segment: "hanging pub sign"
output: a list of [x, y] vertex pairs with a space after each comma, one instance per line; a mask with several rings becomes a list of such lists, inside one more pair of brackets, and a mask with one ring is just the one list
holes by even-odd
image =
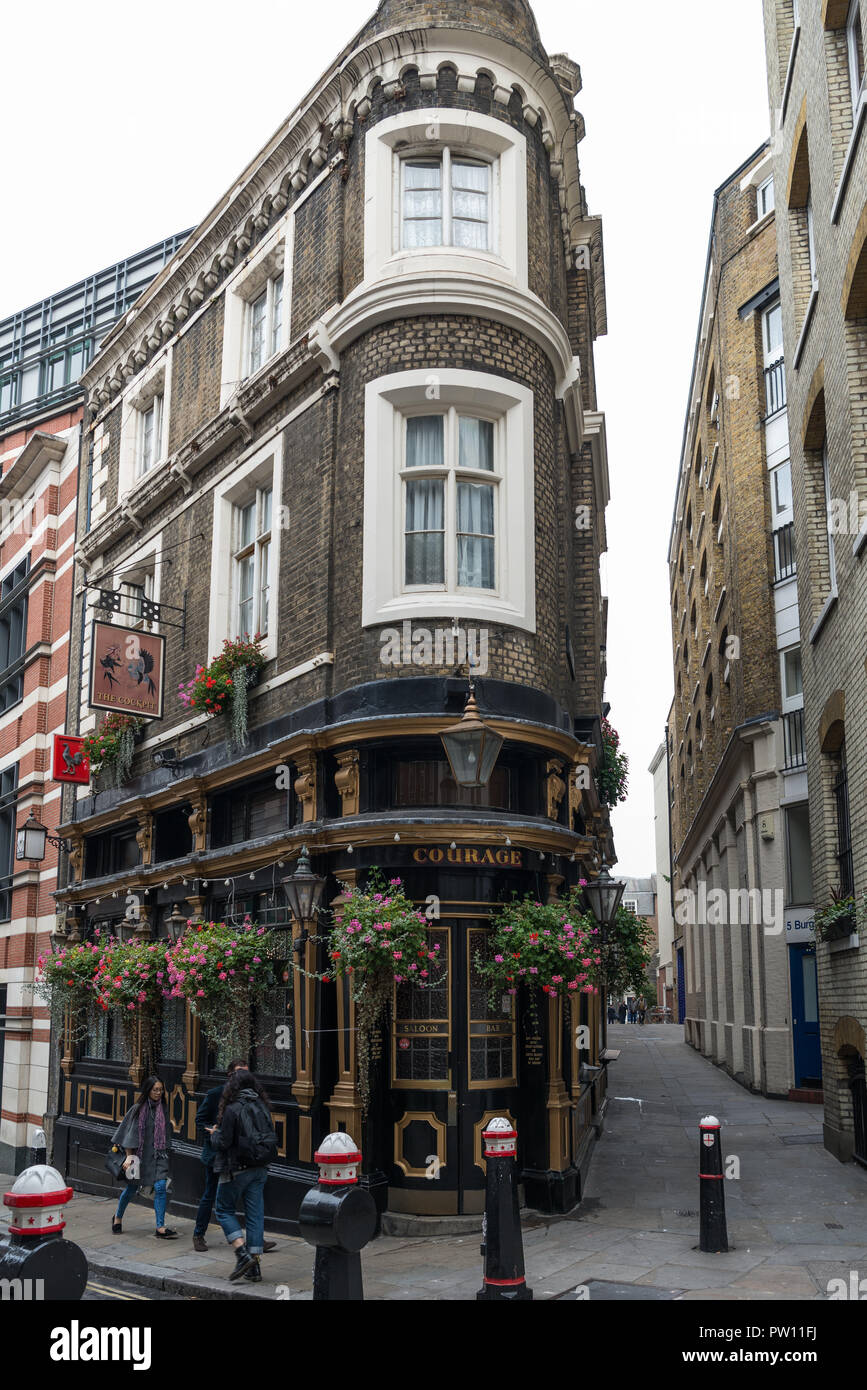
[[53, 740], [52, 777], [54, 781], [87, 785], [90, 779], [90, 768], [89, 761], [84, 751], [84, 738], [62, 734], [54, 734]]
[[136, 630], [102, 621], [94, 621], [91, 626], [91, 660], [89, 706], [94, 708], [125, 713], [149, 719], [163, 718], [165, 662], [165, 637], [153, 633]]

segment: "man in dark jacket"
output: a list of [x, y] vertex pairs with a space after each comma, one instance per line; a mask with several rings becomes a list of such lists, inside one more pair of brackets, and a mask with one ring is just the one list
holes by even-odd
[[[205, 1239], [217, 1192], [219, 1174], [214, 1167], [216, 1152], [210, 1139], [216, 1125], [218, 1110], [225, 1082], [208, 1090], [199, 1105], [196, 1114], [196, 1127], [205, 1134], [201, 1155], [201, 1159], [206, 1171], [205, 1185], [197, 1212], [193, 1237], [193, 1246], [196, 1251], [204, 1254], [208, 1249]], [[231, 1076], [236, 1070], [246, 1070], [248, 1064], [238, 1059], [230, 1061], [226, 1075]], [[276, 1241], [265, 1241], [263, 1248], [266, 1253], [276, 1248]]]

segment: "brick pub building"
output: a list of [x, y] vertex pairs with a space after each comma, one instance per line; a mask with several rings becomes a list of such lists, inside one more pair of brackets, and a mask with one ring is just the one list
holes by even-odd
[[[144, 903], [138, 932], [164, 938], [172, 909], [209, 919], [243, 915], [286, 929], [287, 970], [251, 1027], [251, 1060], [270, 1091], [281, 1148], [268, 1188], [269, 1218], [292, 1229], [322, 1135], [343, 1126], [363, 1145], [367, 1175], [381, 1208], [408, 1215], [479, 1213], [485, 1193], [480, 1131], [493, 1113], [518, 1120], [523, 1187], [529, 1205], [561, 1211], [575, 1204], [606, 1101], [600, 1001], [585, 998], [579, 1020], [548, 1004], [538, 1023], [489, 998], [473, 967], [492, 905], [515, 892], [547, 897], [614, 854], [607, 812], [594, 789], [604, 685], [605, 607], [598, 584], [608, 490], [605, 423], [596, 401], [592, 345], [607, 330], [601, 221], [589, 215], [578, 164], [580, 69], [565, 56], [547, 57], [524, 0], [385, 0], [109, 338], [86, 375], [94, 469], [81, 483], [79, 536], [70, 720], [92, 729], [86, 698], [93, 588], [131, 594], [130, 622], [148, 610], [168, 639], [165, 718], [147, 727], [126, 786], [68, 795], [63, 833], [74, 841], [71, 882], [61, 895], [71, 936], [119, 923], [128, 892]], [[351, 1005], [344, 989], [290, 971], [293, 931], [281, 883], [305, 844], [330, 902], [375, 865], [401, 876], [415, 901], [439, 900], [430, 935], [449, 962], [446, 982], [427, 994], [398, 991], [380, 1051], [370, 1114], [362, 1126]], [[78, 1047], [63, 1046], [54, 1152], [74, 1183], [104, 1189], [102, 1154], [149, 1060], [126, 1052], [110, 1021]], [[225, 1061], [178, 1006], [165, 1007], [158, 1069], [167, 1083], [175, 1141], [174, 1201], [189, 1211], [202, 1183], [194, 1116], [200, 1093], [222, 1077]], [[174, 693], [230, 636], [262, 630], [267, 663], [250, 695], [250, 743], [230, 751], [225, 720], [192, 716]], [[479, 712], [506, 740], [487, 788], [463, 792], [451, 778], [439, 734], [462, 714], [467, 696], [466, 647], [475, 655]], [[575, 1022], [589, 1023], [590, 1047], [575, 1049]], [[289, 1022], [293, 1048], [275, 1047], [276, 1029]], [[172, 748], [174, 767], [155, 767], [154, 752]]]
[[18, 1172], [27, 1162], [33, 1127], [42, 1125], [47, 1101], [50, 1058], [48, 1012], [31, 991], [37, 957], [54, 929], [58, 850], [49, 844], [42, 865], [15, 862], [16, 828], [32, 811], [52, 834], [60, 817], [60, 786], [52, 780], [52, 736], [65, 728], [79, 457], [84, 392], [78, 380], [103, 336], [177, 249], [184, 237], [177, 235], [0, 320], [0, 957], [0, 1169]]

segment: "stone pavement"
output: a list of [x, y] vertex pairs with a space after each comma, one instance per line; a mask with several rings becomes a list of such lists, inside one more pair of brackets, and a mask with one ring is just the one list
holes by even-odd
[[[623, 1051], [611, 1068], [606, 1128], [594, 1154], [584, 1200], [575, 1213], [557, 1219], [526, 1213], [524, 1243], [528, 1282], [536, 1299], [576, 1300], [579, 1287], [589, 1289], [589, 1298], [690, 1300], [825, 1299], [830, 1278], [867, 1278], [867, 1173], [855, 1164], [841, 1165], [821, 1147], [822, 1108], [753, 1096], [683, 1043], [683, 1029], [675, 1025], [611, 1026], [608, 1044]], [[93, 1275], [112, 1275], [174, 1294], [207, 1298], [311, 1299], [313, 1249], [299, 1239], [277, 1236], [278, 1249], [261, 1260], [267, 1281], [254, 1287], [227, 1283], [232, 1261], [218, 1226], [209, 1229], [207, 1255], [195, 1254], [191, 1246], [192, 1221], [170, 1218], [182, 1238], [170, 1244], [156, 1243], [151, 1210], [134, 1202], [127, 1210], [123, 1237], [110, 1236], [111, 1202], [78, 1193], [67, 1210], [67, 1236], [85, 1248]], [[478, 1233], [459, 1237], [379, 1237], [362, 1254], [367, 1300], [473, 1300], [482, 1280]], [[740, 1178], [725, 1183], [730, 1251], [725, 1256], [698, 1253], [698, 1120], [710, 1112], [723, 1122], [723, 1154], [740, 1160]], [[8, 1190], [12, 1179], [0, 1178], [0, 1191]]]

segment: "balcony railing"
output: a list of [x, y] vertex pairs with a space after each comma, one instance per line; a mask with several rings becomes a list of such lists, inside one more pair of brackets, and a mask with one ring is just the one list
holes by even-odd
[[767, 411], [766, 418], [770, 417], [786, 407], [787, 401], [785, 371], [785, 361], [782, 357], [770, 366], [764, 369]]
[[794, 532], [794, 523], [790, 522], [777, 530], [773, 534], [774, 541], [775, 581], [780, 581], [792, 577], [796, 572]]
[[785, 770], [792, 770], [806, 766], [806, 753], [804, 719], [804, 709], [783, 714], [785, 757]]

